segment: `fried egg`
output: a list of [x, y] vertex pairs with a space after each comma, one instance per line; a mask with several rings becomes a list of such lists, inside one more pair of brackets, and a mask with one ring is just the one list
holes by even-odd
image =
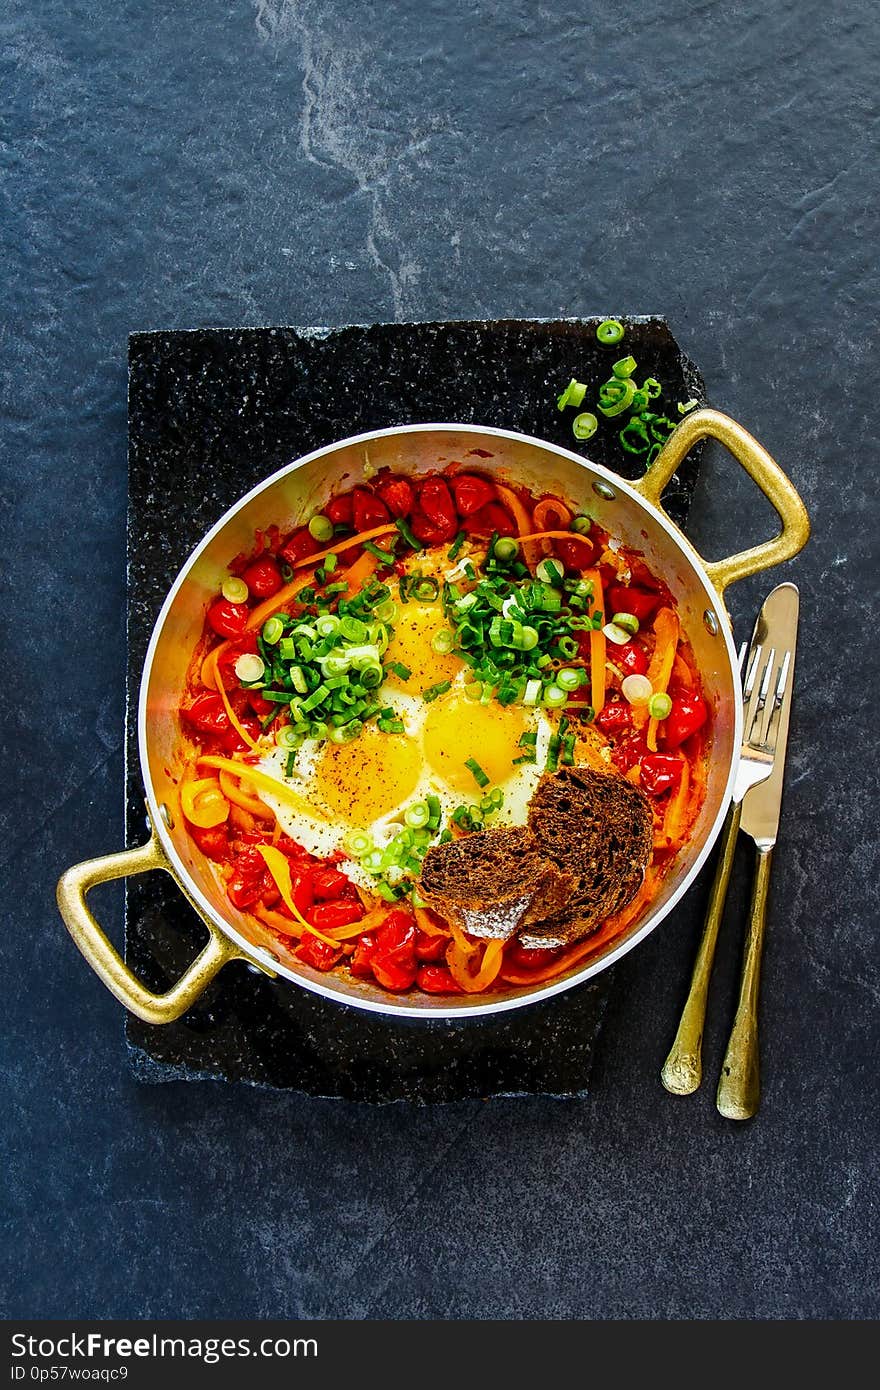
[[[376, 697], [404, 723], [405, 733], [387, 734], [368, 723], [357, 738], [345, 744], [307, 740], [298, 752], [292, 778], [283, 777], [287, 754], [281, 749], [271, 750], [260, 763], [265, 772], [291, 786], [316, 814], [312, 815], [262, 791], [286, 833], [319, 858], [342, 850], [353, 832], [365, 833], [381, 849], [402, 829], [406, 807], [431, 795], [439, 799], [444, 827], [459, 805], [478, 805], [485, 792], [495, 787], [503, 791], [503, 806], [487, 823], [494, 826], [523, 824], [545, 762], [555, 720], [540, 708], [475, 701], [465, 693], [471, 669], [455, 655], [435, 652], [431, 641], [448, 626], [439, 601], [401, 603], [384, 661], [388, 674]], [[353, 860], [347, 860], [338, 866], [355, 882], [368, 889], [375, 880]], [[525, 734], [535, 735], [535, 763], [516, 763], [525, 751], [521, 741]], [[423, 691], [448, 681], [451, 688], [432, 701], [424, 701]], [[467, 761], [473, 760], [489, 780], [482, 789]], [[426, 557], [418, 555], [423, 574]]]

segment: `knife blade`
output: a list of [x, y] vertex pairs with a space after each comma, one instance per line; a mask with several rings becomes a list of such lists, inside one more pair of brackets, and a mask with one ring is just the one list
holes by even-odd
[[[775, 844], [780, 820], [793, 685], [799, 618], [799, 591], [793, 583], [783, 583], [773, 590], [763, 605], [756, 624], [755, 636], [763, 645], [771, 641], [777, 653], [787, 651], [788, 657], [782, 676], [782, 691], [777, 695], [777, 682], [768, 689], [766, 700], [781, 699], [781, 709], [774, 756], [770, 775], [750, 788], [743, 798], [740, 829], [754, 840], [759, 849], [770, 849]], [[771, 712], [767, 708], [763, 722], [765, 728]]]

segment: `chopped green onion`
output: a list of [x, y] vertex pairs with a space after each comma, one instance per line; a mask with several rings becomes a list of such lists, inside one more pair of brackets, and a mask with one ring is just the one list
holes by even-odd
[[691, 397], [687, 402], [677, 404], [678, 414], [683, 415], [696, 408], [699, 406], [699, 401]]
[[554, 585], [562, 581], [564, 577], [564, 567], [558, 560], [547, 558], [539, 562], [536, 571], [537, 577], [544, 582]]
[[612, 622], [604, 625], [601, 630], [608, 640], [617, 645], [625, 645], [629, 640], [629, 633]]
[[344, 843], [345, 849], [354, 857], [360, 859], [374, 848], [374, 843], [371, 836], [365, 832], [356, 831], [349, 835]]
[[338, 557], [334, 552], [325, 557], [323, 568], [326, 574], [330, 575], [336, 570], [338, 562]]
[[527, 681], [523, 697], [523, 703], [528, 706], [533, 706], [537, 704], [541, 694], [542, 684], [540, 680], [536, 679], [531, 679]]
[[635, 390], [635, 386], [631, 379], [621, 379], [615, 377], [601, 386], [599, 392], [598, 407], [601, 412], [609, 418], [619, 415], [631, 406]]
[[645, 463], [645, 470], [648, 471], [659, 455], [662, 447], [660, 443], [654, 443], [651, 447], [647, 455]]
[[277, 616], [273, 616], [267, 620], [262, 629], [261, 635], [264, 642], [271, 646], [277, 645], [284, 633], [284, 624], [281, 618]]
[[427, 826], [430, 816], [429, 806], [424, 802], [417, 802], [406, 809], [404, 816], [405, 824], [411, 828], [418, 829]]
[[437, 653], [443, 655], [447, 654], [451, 652], [454, 644], [454, 638], [452, 633], [446, 629], [442, 629], [434, 634], [431, 643], [432, 649]]
[[598, 427], [598, 418], [591, 412], [582, 412], [576, 416], [572, 422], [572, 431], [575, 438], [582, 441], [588, 440], [595, 434]]
[[348, 613], [340, 622], [338, 631], [340, 635], [347, 643], [363, 643], [367, 638], [368, 630], [365, 624]]
[[589, 534], [592, 524], [591, 519], [585, 515], [581, 514], [574, 517], [570, 524], [570, 530], [575, 533], [581, 535], [585, 535]]
[[422, 693], [422, 698], [427, 702], [433, 702], [443, 694], [447, 693], [451, 688], [451, 681], [445, 680], [425, 689]]
[[302, 702], [300, 707], [303, 712], [307, 713], [316, 708], [326, 697], [330, 693], [328, 687], [322, 683]]
[[576, 407], [580, 406], [584, 398], [587, 388], [586, 384], [579, 382], [573, 377], [566, 388], [559, 396], [557, 400], [558, 409], [562, 411], [569, 405]]
[[437, 580], [432, 577], [417, 578], [411, 586], [411, 592], [414, 597], [421, 602], [432, 602], [437, 599], [439, 592], [439, 585]]
[[382, 549], [371, 541], [367, 541], [363, 543], [363, 549], [377, 558], [383, 564], [387, 566], [395, 563], [395, 556], [393, 552], [387, 551]]
[[457, 534], [452, 545], [447, 553], [447, 559], [454, 561], [457, 557], [466, 539], [467, 534], [464, 530], [460, 530]]
[[412, 675], [412, 671], [402, 663], [398, 662], [391, 662], [389, 668], [401, 681], [408, 681]]
[[383, 601], [375, 608], [374, 612], [377, 619], [384, 624], [393, 624], [398, 615], [398, 606], [393, 600], [388, 599]]
[[324, 614], [316, 620], [315, 627], [317, 635], [324, 638], [331, 636], [338, 630], [340, 623], [340, 619], [334, 614]]
[[555, 680], [557, 685], [564, 691], [569, 692], [578, 688], [581, 683], [581, 677], [580, 673], [577, 669], [569, 668], [563, 668], [556, 673]]
[[333, 524], [327, 516], [319, 513], [312, 517], [308, 524], [308, 530], [313, 539], [319, 542], [325, 542], [333, 539]]
[[468, 758], [465, 762], [465, 766], [470, 770], [480, 788], [484, 788], [489, 785], [490, 779], [474, 758]]
[[322, 667], [325, 677], [336, 678], [344, 676], [351, 668], [350, 656], [346, 653], [341, 653], [328, 656], [323, 660]]
[[304, 695], [308, 693], [308, 686], [305, 674], [301, 666], [296, 665], [292, 665], [289, 672], [291, 683], [298, 694]]
[[261, 657], [253, 653], [243, 653], [236, 661], [234, 667], [235, 674], [243, 684], [252, 684], [262, 678], [265, 672], [265, 663]]
[[423, 548], [422, 544], [413, 533], [409, 524], [405, 518], [399, 517], [395, 520], [395, 524], [399, 532], [407, 544], [414, 550], [420, 550]]
[[285, 763], [284, 776], [291, 779], [295, 769], [296, 757], [296, 750], [292, 749], [288, 753]]
[[517, 556], [519, 552], [519, 545], [517, 541], [510, 537], [499, 537], [494, 543], [492, 553], [497, 559], [503, 563], [508, 563], [514, 560]]
[[564, 765], [570, 766], [574, 766], [574, 752], [576, 739], [574, 734], [565, 734], [563, 741], [563, 751], [561, 760]]
[[668, 694], [659, 692], [652, 695], [648, 701], [648, 713], [651, 718], [662, 720], [666, 719], [671, 712], [672, 708], [672, 701]]
[[612, 622], [615, 626], [622, 629], [631, 635], [637, 634], [639, 630], [639, 621], [635, 615], [627, 612], [620, 612], [613, 615]]
[[381, 718], [376, 722], [380, 732], [385, 734], [396, 733], [405, 733], [405, 727], [404, 722], [398, 718]]
[[323, 721], [313, 721], [308, 724], [307, 735], [310, 739], [320, 740], [326, 738], [328, 731], [328, 725]]
[[289, 750], [298, 748], [302, 742], [302, 735], [290, 725], [284, 725], [276, 731], [275, 738], [276, 745], [281, 748]]
[[596, 330], [596, 336], [599, 341], [605, 345], [613, 345], [621, 341], [624, 335], [624, 330], [623, 326], [619, 321], [612, 319], [608, 319], [599, 324]]
[[241, 578], [230, 576], [224, 580], [221, 589], [222, 596], [228, 601], [235, 604], [243, 603], [247, 600], [249, 592], [247, 584]]
[[658, 397], [662, 394], [662, 387], [659, 381], [655, 378], [651, 377], [647, 377], [643, 383], [642, 390], [645, 391], [650, 399], [654, 399]]
[[555, 684], [550, 684], [545, 689], [543, 695], [543, 702], [546, 707], [551, 708], [559, 708], [566, 704], [566, 691]]
[[653, 690], [650, 680], [644, 674], [633, 674], [625, 677], [621, 684], [621, 692], [630, 705], [645, 704], [652, 698]]
[[558, 758], [562, 743], [562, 740], [558, 732], [551, 735], [548, 745], [548, 751], [545, 766], [546, 771], [551, 772], [556, 772], [558, 765]]
[[331, 741], [338, 744], [343, 744], [351, 741], [359, 736], [363, 727], [362, 721], [358, 719], [352, 719], [348, 723], [336, 728], [332, 729], [329, 734]]
[[631, 378], [637, 367], [636, 360], [631, 356], [627, 356], [612, 364], [612, 372], [614, 376], [621, 379]]
[[630, 419], [619, 433], [620, 442], [625, 451], [632, 453], [645, 453], [649, 447], [649, 440], [646, 426], [643, 420], [637, 416]]

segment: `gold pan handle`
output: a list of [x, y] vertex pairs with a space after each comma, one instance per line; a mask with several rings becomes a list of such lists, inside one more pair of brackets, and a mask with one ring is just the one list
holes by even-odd
[[803, 548], [810, 535], [809, 518], [801, 498], [791, 482], [765, 449], [737, 422], [718, 411], [702, 407], [686, 415], [671, 435], [644, 478], [631, 484], [648, 503], [659, 507], [662, 492], [692, 447], [701, 439], [712, 438], [724, 444], [772, 504], [782, 523], [782, 530], [772, 539], [721, 560], [705, 563], [705, 568], [713, 585], [721, 596], [731, 583], [774, 566], [794, 556]]
[[155, 1024], [169, 1023], [185, 1013], [226, 963], [242, 956], [242, 952], [213, 923], [206, 921], [210, 934], [209, 942], [179, 980], [163, 995], [154, 994], [137, 979], [111, 944], [88, 907], [85, 899], [95, 885], [157, 869], [171, 872], [171, 867], [153, 830], [150, 841], [139, 847], [83, 862], [68, 869], [58, 882], [57, 901], [61, 915], [77, 947], [100, 979], [124, 1006], [144, 1021]]

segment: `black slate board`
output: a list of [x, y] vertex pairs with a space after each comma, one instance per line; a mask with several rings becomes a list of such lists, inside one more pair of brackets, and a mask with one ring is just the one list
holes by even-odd
[[[654, 375], [666, 388], [659, 405], [674, 416], [676, 401], [705, 398], [703, 381], [660, 318], [625, 319], [626, 339], [616, 349], [601, 346], [594, 335], [599, 319], [391, 324], [324, 329], [214, 329], [133, 334], [129, 348], [128, 634], [127, 701], [127, 843], [145, 839], [145, 812], [136, 743], [136, 708], [141, 669], [153, 623], [174, 575], [201, 536], [237, 498], [270, 472], [303, 453], [364, 430], [423, 421], [474, 422], [522, 431], [574, 449], [630, 478], [644, 469], [620, 448], [617, 429], [607, 422], [586, 446], [571, 436], [572, 409], [560, 415], [554, 400], [572, 375], [597, 387], [619, 355], [634, 355], [639, 377]], [[545, 1003], [482, 1020], [454, 1022], [390, 1020], [343, 1007], [237, 963], [226, 968], [194, 1009], [178, 1022], [157, 1029], [127, 1015], [126, 1033], [133, 1072], [140, 1081], [216, 1079], [290, 1088], [304, 1093], [374, 1102], [426, 1102], [511, 1094], [585, 1095], [613, 971]], [[126, 959], [152, 989], [165, 990], [193, 958], [205, 938], [204, 927], [165, 875], [153, 875], [126, 883]], [[696, 449], [670, 484], [665, 505], [679, 525], [685, 522], [700, 463]]]

